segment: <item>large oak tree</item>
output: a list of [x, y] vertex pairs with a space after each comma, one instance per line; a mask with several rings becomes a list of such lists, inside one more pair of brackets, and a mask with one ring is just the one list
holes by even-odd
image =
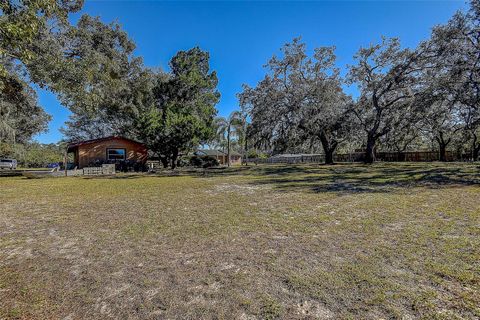
[[250, 133], [259, 146], [268, 146], [276, 152], [295, 151], [295, 147], [307, 141], [311, 144], [321, 144], [325, 154], [325, 164], [333, 163], [333, 154], [339, 144], [348, 137], [348, 130], [352, 119], [349, 115], [348, 110], [351, 104], [350, 98], [343, 92], [339, 72], [335, 67], [334, 47], [323, 47], [315, 49], [313, 56], [309, 57], [306, 52], [306, 46], [298, 38], [282, 47], [282, 57], [273, 56], [267, 64], [268, 74], [253, 88], [245, 85], [244, 90], [239, 96], [241, 105], [247, 110], [252, 120]]
[[372, 163], [375, 158], [375, 149], [380, 139], [386, 135], [395, 127], [405, 121], [405, 117], [416, 114], [415, 107], [415, 98], [418, 73], [422, 70], [423, 52], [400, 48], [400, 41], [395, 38], [389, 39], [383, 38], [381, 43], [368, 46], [359, 50], [355, 56], [356, 64], [349, 67], [348, 83], [357, 85], [360, 95], [353, 110], [365, 134], [365, 163]]

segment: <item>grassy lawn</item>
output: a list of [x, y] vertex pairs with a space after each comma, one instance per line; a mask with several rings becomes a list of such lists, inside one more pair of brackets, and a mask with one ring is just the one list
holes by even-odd
[[31, 180], [21, 177], [0, 178], [0, 318], [131, 319], [212, 319], [480, 319], [480, 167], [474, 164], [410, 164], [274, 166], [239, 167], [202, 173], [181, 173], [177, 176], [118, 175], [113, 178], [50, 178]]

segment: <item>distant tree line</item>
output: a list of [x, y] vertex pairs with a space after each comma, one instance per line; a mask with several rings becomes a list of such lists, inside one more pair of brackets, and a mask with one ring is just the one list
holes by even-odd
[[64, 157], [65, 149], [63, 145], [54, 143], [48, 144], [43, 144], [35, 142], [27, 142], [20, 144], [0, 143], [0, 153], [1, 157], [16, 158], [19, 167], [34, 168], [44, 168], [52, 164], [58, 164], [64, 162]]
[[[268, 74], [254, 88], [245, 85], [239, 96], [241, 109], [227, 118], [219, 118], [215, 107], [220, 98], [216, 73], [210, 70], [209, 54], [198, 48], [178, 52], [169, 62], [169, 71], [145, 67], [141, 58], [134, 55], [135, 45], [118, 23], [106, 24], [96, 17], [82, 15], [74, 26], [68, 20], [69, 13], [80, 11], [83, 0], [5, 0], [0, 3], [0, 143], [11, 145], [26, 145], [38, 133], [46, 130], [50, 117], [39, 104], [33, 85], [51, 91], [72, 114], [62, 130], [67, 141], [81, 140], [113, 135], [123, 135], [144, 142], [165, 166], [176, 167], [179, 157], [204, 144], [222, 149], [229, 154], [232, 149], [246, 154], [323, 151], [326, 163], [332, 163], [334, 154], [345, 150], [364, 149], [366, 162], [373, 163], [376, 150], [402, 151], [435, 147], [444, 161], [447, 149], [462, 148], [470, 151], [472, 159], [478, 160], [480, 149], [480, 0], [472, 0], [468, 11], [456, 13], [447, 24], [434, 27], [430, 38], [413, 49], [402, 48], [398, 39], [383, 38], [380, 43], [361, 48], [355, 56], [355, 62], [344, 76], [337, 66], [334, 47], [318, 47], [310, 57], [303, 42], [297, 38], [282, 48], [282, 55], [273, 57], [267, 64]], [[355, 86], [359, 93], [356, 98], [345, 93], [345, 86]]]
[[[248, 137], [258, 149], [271, 153], [324, 151], [326, 163], [333, 163], [333, 154], [340, 149], [363, 149], [366, 164], [374, 162], [376, 150], [393, 151], [398, 153], [425, 148], [438, 150], [440, 160], [446, 161], [446, 149], [469, 150], [472, 160], [479, 160], [480, 145], [480, 1], [472, 0], [468, 12], [457, 12], [447, 24], [434, 27], [430, 39], [423, 41], [414, 49], [402, 48], [397, 38], [383, 38], [380, 43], [360, 48], [354, 57], [356, 63], [347, 67], [348, 71], [343, 78], [335, 63], [335, 47], [322, 47], [315, 49], [312, 57], [307, 54], [305, 44], [298, 38], [283, 46], [281, 57], [273, 56], [267, 64], [268, 74], [253, 88], [246, 85], [239, 96], [241, 106], [250, 119]], [[344, 86], [355, 86], [359, 93], [355, 99], [344, 92]]]

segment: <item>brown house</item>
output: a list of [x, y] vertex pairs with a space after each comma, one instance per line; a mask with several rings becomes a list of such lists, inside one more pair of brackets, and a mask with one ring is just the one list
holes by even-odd
[[67, 153], [73, 153], [74, 157], [74, 166], [80, 169], [86, 167], [91, 166], [97, 163], [118, 163], [127, 161], [137, 163], [145, 164], [148, 155], [146, 146], [139, 142], [122, 137], [112, 136], [108, 137], [78, 142], [69, 144], [67, 148]]
[[231, 152], [230, 156], [231, 164], [241, 164], [242, 162], [242, 155], [240, 153], [236, 152]]

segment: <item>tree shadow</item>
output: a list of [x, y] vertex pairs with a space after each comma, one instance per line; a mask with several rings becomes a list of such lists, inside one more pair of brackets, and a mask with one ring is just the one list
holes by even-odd
[[378, 163], [370, 165], [348, 163], [332, 165], [313, 164], [305, 165], [298, 164], [286, 165], [271, 165], [220, 167], [203, 169], [181, 168], [177, 170], [166, 170], [151, 174], [142, 173], [134, 174], [121, 174], [109, 176], [96, 176], [84, 177], [88, 179], [135, 179], [149, 177], [153, 178], [170, 177], [180, 177], [185, 176], [199, 178], [232, 177], [246, 177], [249, 184], [256, 185], [267, 185], [280, 192], [311, 192], [315, 193], [332, 192], [340, 194], [361, 193], [384, 193], [397, 191], [404, 188], [423, 187], [432, 189], [459, 186], [480, 185], [480, 166], [472, 164], [458, 163]]
[[254, 169], [250, 173], [258, 176], [249, 183], [256, 185], [271, 185], [276, 191], [290, 192], [295, 191], [320, 193], [325, 192], [333, 192], [341, 194], [350, 193], [367, 193], [392, 192], [404, 188], [420, 187], [431, 188], [441, 188], [457, 186], [480, 185], [480, 169], [477, 165], [456, 163], [441, 164], [435, 163], [395, 164], [388, 163], [371, 165], [349, 164], [330, 166], [274, 166]]

